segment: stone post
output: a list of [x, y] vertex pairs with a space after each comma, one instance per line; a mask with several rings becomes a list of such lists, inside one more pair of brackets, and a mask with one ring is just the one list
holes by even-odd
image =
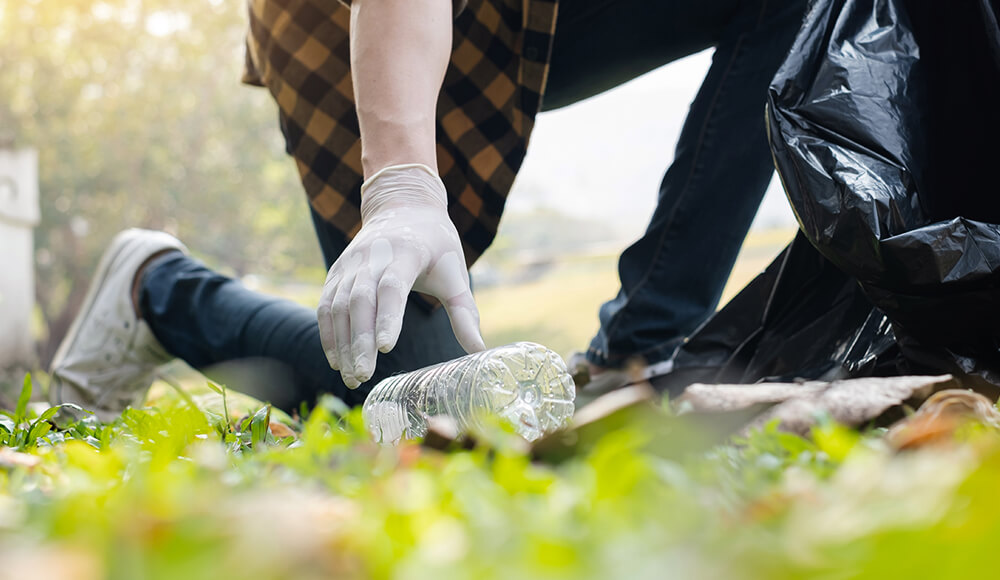
[[34, 256], [33, 229], [39, 222], [38, 179], [38, 159], [36, 150], [13, 150], [0, 148], [0, 371], [19, 367], [28, 368], [35, 362], [34, 338], [30, 332], [34, 306]]

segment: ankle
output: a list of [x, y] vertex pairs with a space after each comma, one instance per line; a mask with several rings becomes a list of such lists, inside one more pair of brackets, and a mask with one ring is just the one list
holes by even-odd
[[587, 366], [588, 374], [592, 377], [599, 375], [609, 370], [607, 367], [600, 366], [592, 363], [588, 361]]
[[133, 310], [137, 318], [142, 319], [142, 314], [140, 306], [141, 293], [142, 285], [145, 274], [152, 263], [162, 256], [175, 252], [180, 253], [178, 250], [172, 248], [163, 250], [152, 255], [143, 262], [136, 271], [132, 284], [131, 291], [131, 302]]

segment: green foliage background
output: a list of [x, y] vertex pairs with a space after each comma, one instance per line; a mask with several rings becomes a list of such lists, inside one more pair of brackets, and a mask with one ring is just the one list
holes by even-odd
[[[233, 274], [261, 273], [287, 277], [322, 264], [293, 162], [285, 156], [275, 108], [265, 90], [240, 85], [246, 20], [244, 3], [223, 0], [0, 0], [0, 146], [39, 149], [42, 222], [35, 235], [38, 300], [48, 333], [57, 340], [67, 328], [102, 248], [119, 229], [136, 226], [163, 229], [178, 236], [199, 256]], [[43, 365], [57, 345], [43, 347]]]

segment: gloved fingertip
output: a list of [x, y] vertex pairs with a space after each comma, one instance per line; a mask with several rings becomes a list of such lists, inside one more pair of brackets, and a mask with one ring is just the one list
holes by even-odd
[[356, 378], [352, 357], [347, 349], [340, 349], [339, 354], [340, 370], [342, 378], [346, 386], [350, 389], [354, 389], [358, 387], [359, 383]]
[[384, 354], [390, 352], [395, 346], [395, 341], [391, 332], [388, 331], [384, 332], [380, 332], [377, 337], [378, 351]]
[[469, 353], [479, 352], [486, 349], [485, 343], [480, 332], [478, 312], [474, 309], [462, 307], [453, 307], [449, 313], [452, 320], [452, 328], [459, 343]]
[[465, 329], [465, 332], [456, 333], [456, 337], [465, 351], [471, 354], [485, 350], [486, 346], [484, 341], [479, 332]]
[[356, 357], [354, 363], [354, 374], [357, 380], [362, 383], [369, 379], [373, 371], [370, 359], [367, 355], [363, 354]]
[[475, 333], [470, 339], [468, 345], [466, 349], [469, 353], [480, 352], [486, 349], [485, 342], [479, 333]]

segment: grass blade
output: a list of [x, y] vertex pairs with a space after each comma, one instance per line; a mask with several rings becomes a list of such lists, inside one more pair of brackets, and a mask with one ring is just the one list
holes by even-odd
[[266, 441], [269, 427], [271, 410], [271, 405], [268, 404], [257, 411], [251, 419], [251, 439], [253, 447], [257, 449], [257, 446], [266, 444]]
[[32, 387], [33, 387], [30, 373], [25, 375], [23, 386], [16, 405], [15, 412], [15, 423], [22, 423], [27, 417], [27, 407], [32, 394]]

